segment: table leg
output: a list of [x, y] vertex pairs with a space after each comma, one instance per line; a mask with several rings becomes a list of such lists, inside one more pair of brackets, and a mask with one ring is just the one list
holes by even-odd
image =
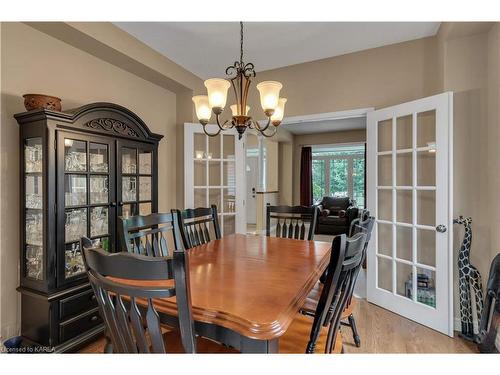
[[254, 353], [256, 354], [261, 353], [270, 354], [275, 353], [275, 354], [279, 352], [279, 339], [265, 340], [260, 340], [250, 339], [242, 336], [241, 348], [240, 349], [242, 353]]

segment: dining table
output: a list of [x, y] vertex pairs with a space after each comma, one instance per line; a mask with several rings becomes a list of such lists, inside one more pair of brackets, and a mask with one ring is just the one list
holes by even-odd
[[[272, 237], [257, 235], [231, 234], [187, 250], [189, 270], [192, 310], [196, 334], [211, 339], [236, 349], [243, 353], [277, 353], [279, 349], [279, 339], [286, 331], [298, 313], [308, 295], [329, 263], [331, 243]], [[177, 317], [177, 306], [174, 298], [155, 300], [154, 304], [162, 323], [175, 326]]]

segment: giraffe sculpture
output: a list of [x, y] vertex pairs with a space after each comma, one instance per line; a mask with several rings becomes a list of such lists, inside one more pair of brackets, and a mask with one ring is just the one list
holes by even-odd
[[471, 287], [473, 291], [476, 305], [477, 321], [480, 324], [483, 307], [483, 298], [481, 276], [479, 272], [470, 262], [470, 256], [472, 237], [472, 232], [471, 225], [473, 220], [469, 217], [465, 218], [461, 215], [458, 219], [454, 219], [452, 223], [464, 225], [465, 230], [464, 237], [458, 256], [459, 293], [460, 305], [460, 311], [462, 331], [462, 337], [470, 339], [474, 339], [472, 306]]

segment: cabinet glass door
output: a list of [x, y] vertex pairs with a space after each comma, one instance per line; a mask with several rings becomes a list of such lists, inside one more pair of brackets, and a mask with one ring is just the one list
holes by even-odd
[[59, 227], [64, 235], [60, 237], [60, 252], [59, 258], [63, 265], [60, 269], [60, 280], [71, 280], [81, 277], [85, 271], [79, 242], [82, 236], [90, 237], [96, 244], [101, 244], [105, 250], [112, 251], [114, 247], [115, 220], [113, 220], [115, 204], [114, 200], [115, 194], [112, 188], [113, 173], [114, 149], [113, 141], [104, 138], [94, 137], [84, 137], [67, 133], [60, 133], [58, 141], [59, 157], [58, 175], [60, 194], [61, 199], [58, 203], [60, 222]]
[[24, 143], [24, 169], [25, 173], [24, 180], [25, 205], [24, 214], [25, 221], [24, 226], [24, 259], [25, 263], [24, 272], [24, 277], [36, 280], [44, 280], [44, 252], [43, 246], [44, 242], [43, 233], [44, 221], [43, 210], [44, 206], [43, 195], [43, 160], [42, 137], [27, 138]]
[[117, 184], [118, 192], [119, 210], [118, 215], [125, 217], [136, 215], [147, 215], [152, 213], [155, 209], [153, 205], [154, 199], [153, 155], [153, 148], [146, 145], [141, 145], [130, 142], [125, 143], [119, 143], [118, 164], [118, 180]]

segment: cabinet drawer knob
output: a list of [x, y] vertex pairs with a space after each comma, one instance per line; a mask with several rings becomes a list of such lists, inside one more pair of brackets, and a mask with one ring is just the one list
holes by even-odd
[[99, 316], [95, 315], [91, 317], [90, 320], [92, 322], [94, 322], [98, 320], [98, 317]]

